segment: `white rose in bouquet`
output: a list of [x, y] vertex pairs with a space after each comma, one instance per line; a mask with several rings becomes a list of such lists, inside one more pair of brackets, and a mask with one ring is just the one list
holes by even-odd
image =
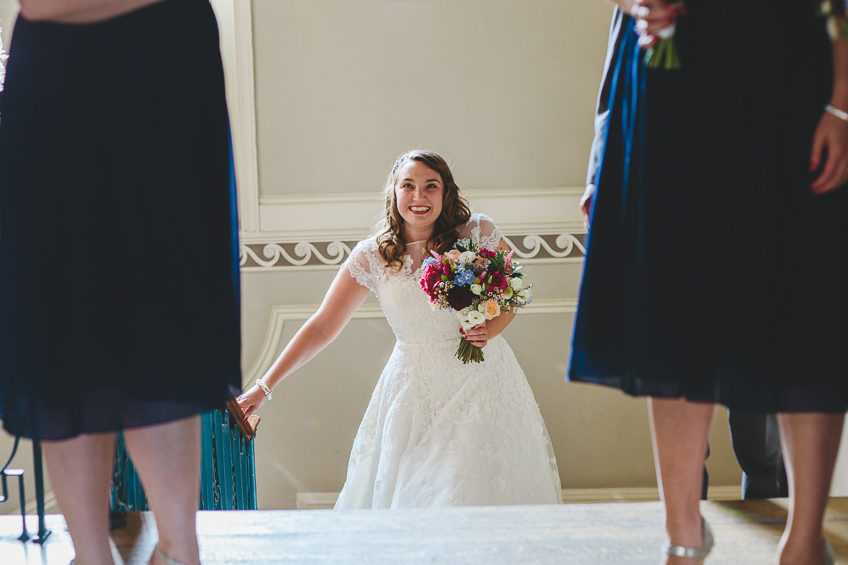
[[485, 321], [484, 315], [476, 310], [469, 307], [457, 313], [463, 329], [468, 330]]
[[466, 263], [467, 264], [473, 262], [477, 256], [474, 252], [470, 251], [466, 251], [459, 254], [458, 262]]

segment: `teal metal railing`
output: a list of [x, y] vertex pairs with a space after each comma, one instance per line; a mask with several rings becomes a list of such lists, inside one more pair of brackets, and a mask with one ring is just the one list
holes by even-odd
[[[201, 416], [201, 467], [200, 510], [234, 510], [257, 509], [253, 442], [243, 433], [239, 424], [228, 410], [223, 409], [206, 413]], [[124, 444], [123, 436], [119, 433], [116, 449], [116, 456], [110, 507], [113, 512], [143, 511], [148, 509], [146, 495]]]

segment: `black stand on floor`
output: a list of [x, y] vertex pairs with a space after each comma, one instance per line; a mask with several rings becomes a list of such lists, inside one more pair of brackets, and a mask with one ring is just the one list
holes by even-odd
[[37, 537], [32, 540], [36, 543], [43, 544], [52, 532], [46, 528], [45, 521], [45, 504], [44, 481], [41, 445], [39, 440], [33, 440], [33, 454], [35, 481], [36, 499], [36, 506], [38, 518], [38, 530]]
[[36, 494], [37, 513], [39, 521], [38, 532], [36, 538], [31, 538], [26, 526], [26, 503], [24, 481], [24, 471], [20, 469], [12, 469], [8, 468], [16, 453], [20, 438], [16, 437], [11, 456], [0, 472], [0, 486], [3, 490], [0, 494], [0, 503], [9, 499], [7, 477], [17, 477], [19, 484], [19, 492], [22, 521], [22, 533], [18, 538], [22, 543], [32, 539], [34, 543], [43, 544], [52, 532], [46, 529], [45, 520], [44, 488], [43, 479], [43, 470], [41, 446], [39, 441], [33, 439], [33, 454]]

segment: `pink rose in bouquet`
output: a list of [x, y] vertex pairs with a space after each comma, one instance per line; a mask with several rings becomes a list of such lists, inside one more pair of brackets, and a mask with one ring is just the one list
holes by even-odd
[[431, 264], [424, 268], [420, 282], [422, 287], [428, 294], [432, 294], [435, 290], [436, 285], [442, 282], [443, 268], [438, 264]]

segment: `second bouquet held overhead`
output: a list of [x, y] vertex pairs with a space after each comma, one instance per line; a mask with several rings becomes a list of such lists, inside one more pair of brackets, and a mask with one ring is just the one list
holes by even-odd
[[[459, 239], [505, 260], [509, 251], [498, 229], [487, 216], [471, 214], [443, 157], [428, 151], [411, 151], [401, 156], [393, 166], [385, 188], [385, 215], [374, 235], [358, 243], [339, 272], [317, 313], [302, 327], [258, 384], [238, 399], [248, 416], [267, 400], [263, 387], [269, 390], [328, 345], [343, 328], [370, 292], [374, 291], [398, 341], [378, 381], [354, 441], [347, 470], [347, 478], [336, 505], [336, 509], [441, 507], [452, 506], [561, 503], [560, 480], [551, 442], [533, 393], [510, 347], [499, 334], [515, 315], [506, 311], [487, 320], [482, 312], [483, 322], [461, 331], [457, 315], [445, 308], [433, 308], [419, 281], [432, 251], [441, 257], [450, 252]], [[466, 364], [456, 357], [456, 347], [461, 337], [485, 351], [485, 361]]]

